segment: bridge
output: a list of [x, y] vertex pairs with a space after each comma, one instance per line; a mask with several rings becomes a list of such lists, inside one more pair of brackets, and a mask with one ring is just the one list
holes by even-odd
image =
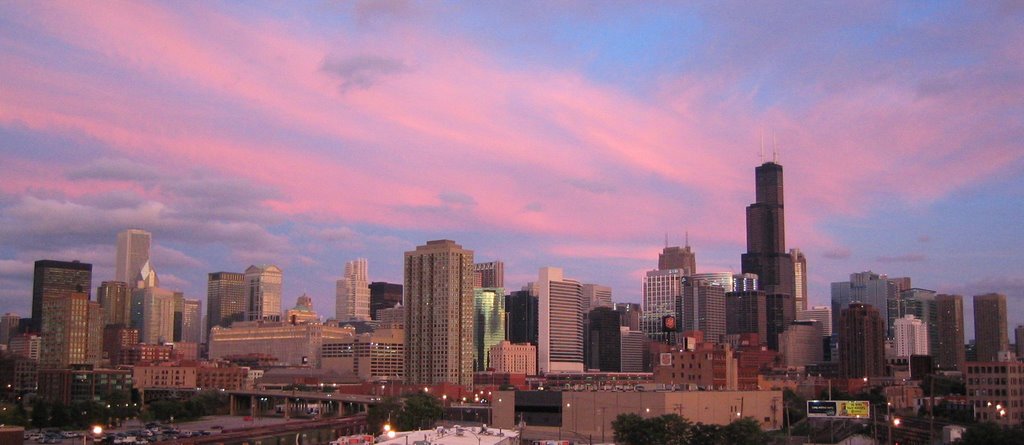
[[367, 423], [365, 413], [348, 416], [324, 419], [306, 420], [299, 420], [281, 424], [224, 430], [222, 433], [205, 436], [193, 437], [161, 442], [158, 444], [165, 445], [323, 445], [342, 436], [358, 434], [363, 434], [367, 432]]
[[282, 415], [287, 419], [294, 417], [309, 417], [322, 418], [343, 416], [366, 412], [370, 406], [381, 402], [382, 397], [370, 395], [331, 393], [316, 391], [277, 391], [236, 390], [227, 392], [229, 396], [229, 414], [234, 415], [248, 415], [254, 417], [265, 416], [271, 412]]

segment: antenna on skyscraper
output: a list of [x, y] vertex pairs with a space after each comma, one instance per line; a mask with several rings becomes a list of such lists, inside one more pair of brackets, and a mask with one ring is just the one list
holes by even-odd
[[764, 140], [763, 127], [760, 131], [760, 146], [759, 159], [762, 164], [764, 163]]
[[776, 133], [774, 129], [773, 130], [773, 163], [778, 163], [777, 161], [778, 155], [777, 148]]
[[685, 233], [685, 247], [689, 248], [690, 247], [688, 239], [688, 229]]
[[666, 231], [665, 233], [665, 248], [668, 248], [669, 246], [668, 235]]

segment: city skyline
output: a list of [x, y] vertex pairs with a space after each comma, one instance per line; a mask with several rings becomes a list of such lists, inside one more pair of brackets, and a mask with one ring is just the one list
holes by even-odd
[[915, 286], [967, 297], [992, 292], [1006, 294], [1011, 328], [1024, 322], [1024, 239], [1011, 222], [1024, 217], [1023, 130], [1016, 120], [1023, 99], [1020, 12], [1008, 5], [938, 4], [928, 9], [780, 5], [694, 9], [661, 5], [546, 5], [543, 16], [520, 4], [474, 8], [395, 2], [248, 7], [233, 5], [91, 5], [14, 3], [0, 14], [0, 82], [0, 176], [0, 310], [29, 316], [33, 261], [47, 259], [93, 263], [92, 289], [115, 277], [116, 233], [136, 227], [152, 233], [151, 261], [164, 286], [205, 301], [207, 273], [272, 263], [284, 270], [283, 302], [308, 292], [320, 314], [333, 314], [334, 284], [346, 259], [368, 258], [372, 281], [402, 282], [402, 253], [431, 239], [452, 239], [476, 253], [477, 262], [504, 260], [506, 290], [517, 290], [545, 266], [559, 267], [577, 281], [611, 286], [616, 302], [640, 302], [642, 274], [655, 268], [667, 233], [670, 246], [692, 245], [700, 272], [740, 272], [745, 243], [744, 208], [753, 201], [753, 168], [776, 156], [786, 170], [787, 247], [801, 248], [807, 259], [809, 305], [829, 305], [829, 285], [861, 270], [914, 279]]

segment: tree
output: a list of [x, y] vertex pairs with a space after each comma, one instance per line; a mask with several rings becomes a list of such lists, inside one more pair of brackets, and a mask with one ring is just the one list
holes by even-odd
[[398, 399], [392, 397], [388, 397], [383, 399], [380, 403], [370, 407], [367, 414], [367, 420], [368, 430], [372, 432], [383, 432], [383, 426], [389, 419], [393, 421], [397, 419], [397, 413], [401, 412], [402, 406]]
[[649, 431], [645, 427], [645, 419], [634, 413], [619, 414], [612, 423], [614, 442], [626, 445], [640, 445], [649, 443], [653, 443], [648, 436]]
[[720, 443], [721, 427], [713, 424], [708, 424], [698, 423], [694, 425], [691, 435], [691, 445], [717, 445]]
[[759, 445], [766, 442], [764, 433], [761, 431], [760, 426], [754, 418], [746, 417], [730, 423], [721, 429], [721, 439], [723, 443], [733, 445]]
[[983, 422], [972, 426], [967, 429], [961, 439], [955, 443], [961, 445], [1019, 445], [1024, 444], [1024, 428], [1018, 425], [1012, 428], [1002, 427], [992, 422]]
[[31, 415], [31, 422], [32, 426], [38, 429], [45, 428], [50, 426], [50, 405], [40, 400], [36, 400], [33, 404]]
[[413, 430], [424, 427], [430, 427], [440, 419], [443, 413], [443, 409], [437, 398], [425, 393], [415, 393], [406, 397], [404, 401], [404, 406], [397, 416], [396, 423], [399, 429], [404, 431]]

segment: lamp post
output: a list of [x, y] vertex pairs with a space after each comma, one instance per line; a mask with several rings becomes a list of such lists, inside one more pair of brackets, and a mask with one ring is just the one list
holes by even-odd
[[888, 428], [888, 439], [887, 443], [890, 445], [894, 444], [893, 443], [892, 434], [892, 429], [899, 426], [901, 422], [901, 419], [897, 418], [893, 418], [895, 419], [892, 419], [891, 423]]

